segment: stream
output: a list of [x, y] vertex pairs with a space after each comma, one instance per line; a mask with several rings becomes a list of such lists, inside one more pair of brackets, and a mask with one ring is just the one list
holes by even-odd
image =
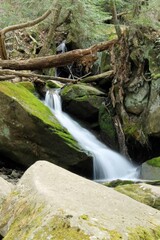
[[59, 90], [55, 91], [51, 90], [46, 93], [45, 103], [51, 110], [54, 115], [63, 127], [65, 127], [68, 131], [78, 143], [81, 149], [93, 158], [93, 176], [95, 181], [109, 181], [117, 179], [129, 179], [134, 180], [139, 178], [139, 167], [134, 164], [123, 156], [107, 147], [107, 146], [98, 140], [91, 132], [84, 128], [78, 123], [72, 119], [69, 115], [62, 111], [61, 98], [59, 94]]

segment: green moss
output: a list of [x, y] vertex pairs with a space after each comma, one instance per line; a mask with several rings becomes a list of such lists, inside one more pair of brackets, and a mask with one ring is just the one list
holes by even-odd
[[160, 73], [158, 74], [152, 74], [151, 77], [155, 80], [159, 79], [160, 77]]
[[73, 85], [68, 85], [63, 88], [61, 92], [61, 94], [66, 100], [69, 99], [67, 100], [72, 100], [76, 98], [76, 100], [79, 96], [79, 98], [94, 95], [98, 96], [99, 95], [103, 95], [103, 92], [102, 92], [95, 88], [89, 85], [85, 84], [77, 84], [75, 85], [71, 84]]
[[23, 86], [24, 87], [33, 94], [37, 93], [36, 92], [35, 88], [34, 87], [33, 83], [32, 83], [28, 81], [26, 81], [22, 82], [16, 83], [16, 86]]
[[80, 240], [85, 239], [83, 240], [88, 240], [90, 239], [88, 235], [86, 235], [83, 231], [78, 228], [74, 227], [71, 227], [69, 222], [67, 219], [67, 218], [59, 216], [54, 216], [43, 228], [34, 235], [34, 239], [47, 239], [48, 236], [50, 236], [50, 239], [55, 240], [75, 240]]
[[109, 182], [104, 183], [103, 185], [109, 187], [114, 188], [118, 186], [129, 184], [133, 184], [133, 181], [129, 180], [122, 180], [119, 179]]
[[84, 220], [89, 220], [89, 216], [85, 214], [84, 214], [79, 217]]
[[128, 238], [128, 240], [159, 240], [160, 238], [160, 227], [158, 227], [154, 229], [147, 229], [143, 227], [139, 227], [141, 226], [138, 227], [134, 229], [129, 229]]
[[78, 150], [79, 148], [77, 144], [70, 134], [62, 127], [54, 116], [51, 112], [48, 107], [47, 107], [37, 98], [21, 84], [15, 84], [7, 82], [1, 82], [0, 85], [0, 91], [12, 98], [16, 101], [20, 103], [27, 111], [30, 114], [38, 118], [37, 121], [41, 121], [48, 125], [48, 128], [58, 135], [63, 138], [68, 145]]
[[122, 235], [116, 231], [114, 230], [108, 230], [108, 231], [110, 235], [110, 240], [118, 240], [122, 239]]
[[124, 119], [123, 124], [123, 130], [126, 136], [134, 138], [134, 139], [142, 144], [142, 145], [148, 143], [148, 139], [144, 131], [143, 130], [143, 126], [140, 120], [135, 121], [135, 120], [130, 119], [126, 118], [128, 119]]
[[[8, 229], [7, 235], [3, 238], [5, 240], [18, 239], [24, 240], [29, 239], [38, 239], [67, 240], [89, 240], [89, 236], [87, 235], [80, 229], [75, 227], [71, 227], [68, 216], [56, 215], [50, 216], [50, 212], [46, 209], [44, 205], [31, 202], [26, 199], [17, 198], [17, 193], [12, 193], [3, 204], [1, 211], [0, 228], [1, 229], [6, 225]], [[7, 226], [11, 221], [11, 225], [9, 227]], [[13, 215], [15, 217], [12, 219]]]
[[147, 161], [147, 165], [148, 164], [154, 167], [160, 167], [160, 157], [156, 157], [158, 158], [154, 158], [152, 159]]
[[49, 88], [60, 88], [64, 85], [63, 84], [56, 81], [50, 80], [49, 80], [46, 82], [46, 86]]
[[106, 107], [105, 109], [105, 105], [101, 105], [99, 111], [99, 121], [100, 129], [107, 134], [108, 137], [114, 141], [116, 137], [116, 133], [113, 122], [112, 117], [110, 112], [107, 112]]
[[134, 199], [135, 200], [148, 205], [152, 207], [160, 210], [160, 198], [153, 193], [151, 191], [149, 188], [142, 187], [141, 185], [135, 184], [126, 184], [128, 185], [118, 186], [114, 189]]

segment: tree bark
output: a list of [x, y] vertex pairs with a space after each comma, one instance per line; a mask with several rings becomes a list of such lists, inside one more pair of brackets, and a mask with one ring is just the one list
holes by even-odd
[[4, 69], [23, 70], [32, 70], [48, 68], [55, 67], [65, 66], [74, 62], [80, 61], [84, 56], [89, 55], [96, 55], [97, 52], [100, 52], [105, 50], [109, 48], [119, 40], [116, 39], [105, 42], [102, 42], [98, 44], [94, 45], [89, 48], [85, 49], [79, 49], [64, 53], [61, 54], [48, 56], [25, 60], [0, 60], [0, 66]]

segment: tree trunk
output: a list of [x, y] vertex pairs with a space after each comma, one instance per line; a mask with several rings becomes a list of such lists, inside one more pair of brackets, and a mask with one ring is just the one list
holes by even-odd
[[79, 49], [64, 53], [61, 54], [48, 56], [31, 59], [25, 60], [0, 60], [0, 66], [4, 69], [23, 70], [32, 70], [48, 68], [54, 67], [65, 66], [74, 62], [77, 62], [82, 60], [84, 56], [91, 55], [91, 56], [95, 56], [97, 52], [100, 52], [105, 50], [109, 48], [119, 41], [116, 39], [105, 42], [102, 42], [98, 44], [94, 45], [89, 48], [85, 49]]

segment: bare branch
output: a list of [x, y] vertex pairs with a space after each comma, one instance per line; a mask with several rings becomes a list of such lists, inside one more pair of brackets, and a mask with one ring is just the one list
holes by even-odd
[[49, 16], [51, 12], [51, 10], [46, 11], [41, 17], [40, 17], [32, 21], [26, 22], [28, 23], [23, 23], [15, 25], [10, 26], [5, 28], [0, 31], [0, 55], [2, 59], [6, 60], [7, 58], [7, 53], [5, 45], [5, 34], [10, 31], [14, 31], [18, 29], [22, 29], [27, 27], [31, 27], [39, 23]]

